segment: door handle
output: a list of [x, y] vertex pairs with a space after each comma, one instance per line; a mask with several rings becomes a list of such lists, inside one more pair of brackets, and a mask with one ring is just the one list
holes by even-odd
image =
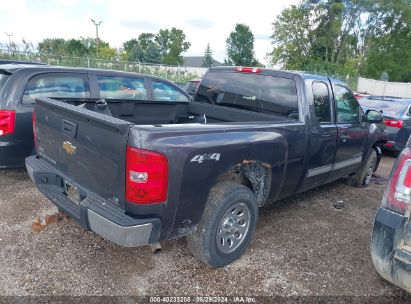
[[346, 139], [350, 139], [350, 136], [345, 134], [341, 134], [339, 137], [340, 140], [344, 143], [348, 140]]

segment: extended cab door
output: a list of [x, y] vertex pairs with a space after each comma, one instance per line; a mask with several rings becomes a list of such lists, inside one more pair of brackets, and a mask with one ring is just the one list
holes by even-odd
[[332, 85], [334, 97], [335, 109], [335, 116], [337, 127], [338, 136], [337, 137], [337, 148], [334, 163], [333, 170], [328, 180], [334, 180], [355, 172], [361, 166], [364, 149], [368, 136], [368, 128], [365, 122], [362, 121], [362, 110], [350, 89], [342, 83], [336, 81], [332, 81]]
[[310, 137], [310, 143], [307, 151], [308, 155], [308, 162], [306, 178], [304, 182], [303, 191], [320, 185], [325, 182], [333, 168], [337, 142], [337, 127], [335, 122], [333, 96], [330, 82], [322, 79], [310, 80], [306, 81], [307, 100], [309, 100], [311, 132]]

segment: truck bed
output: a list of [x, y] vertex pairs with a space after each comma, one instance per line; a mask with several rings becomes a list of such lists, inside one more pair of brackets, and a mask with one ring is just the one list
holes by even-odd
[[[130, 100], [103, 100], [106, 102], [108, 109], [104, 114], [138, 125], [174, 124], [197, 123], [217, 123], [234, 122], [267, 121], [288, 121], [285, 117], [264, 113], [252, 112], [239, 108], [196, 102], [187, 103], [179, 102], [132, 101]], [[61, 101], [75, 106], [79, 106], [89, 110], [97, 111], [96, 106], [96, 99], [58, 99]]]

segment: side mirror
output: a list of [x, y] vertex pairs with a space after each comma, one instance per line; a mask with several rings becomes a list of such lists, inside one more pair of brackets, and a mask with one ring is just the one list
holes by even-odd
[[381, 113], [375, 110], [367, 110], [365, 114], [366, 120], [367, 122], [372, 123], [382, 123], [383, 121], [383, 117]]

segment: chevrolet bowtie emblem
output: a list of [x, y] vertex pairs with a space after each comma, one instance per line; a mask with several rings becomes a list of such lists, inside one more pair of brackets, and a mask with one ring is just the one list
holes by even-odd
[[76, 153], [76, 149], [78, 149], [69, 142], [70, 141], [67, 141], [63, 142], [63, 149], [70, 155], [74, 155]]

